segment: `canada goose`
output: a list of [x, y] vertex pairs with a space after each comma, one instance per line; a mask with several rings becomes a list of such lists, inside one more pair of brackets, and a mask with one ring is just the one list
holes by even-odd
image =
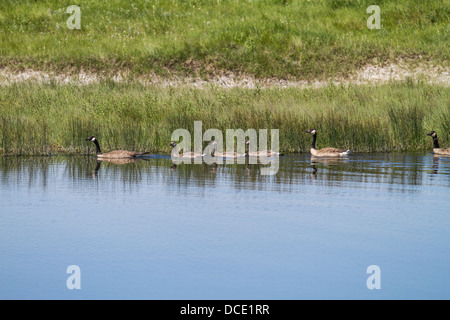
[[117, 159], [132, 158], [136, 158], [149, 153], [150, 152], [137, 152], [122, 150], [117, 150], [109, 152], [104, 154], [102, 153], [97, 139], [93, 136], [92, 136], [84, 140], [93, 142], [96, 146], [97, 150], [97, 158], [101, 160], [104, 159]]
[[217, 148], [217, 141], [213, 140], [208, 144], [213, 146], [212, 157], [221, 158], [234, 158], [245, 157], [246, 155], [245, 153], [241, 154], [236, 152], [224, 152], [220, 153], [216, 152]]
[[441, 148], [440, 148], [437, 135], [435, 131], [432, 131], [426, 134], [430, 136], [433, 138], [433, 153], [437, 155], [441, 155], [450, 156], [450, 148], [445, 148], [447, 149]]
[[[265, 151], [261, 151], [251, 152], [249, 151], [246, 155], [250, 157], [266, 157], [279, 156], [283, 156], [284, 154], [270, 150], [263, 150]], [[250, 141], [248, 140], [245, 141], [246, 146], [250, 144]]]
[[[172, 154], [173, 157], [180, 158], [191, 158], [191, 159], [195, 158], [199, 158], [204, 156], [204, 154], [202, 154], [191, 152], [184, 152], [186, 153], [176, 154]], [[172, 143], [168, 144], [174, 148], [177, 144], [176, 142], [170, 142]]]
[[351, 151], [350, 150], [338, 149], [329, 147], [318, 150], [316, 148], [316, 139], [317, 133], [315, 129], [311, 129], [306, 131], [306, 133], [310, 133], [313, 135], [313, 139], [310, 151], [312, 156], [319, 157], [330, 157], [345, 156], [351, 153]]

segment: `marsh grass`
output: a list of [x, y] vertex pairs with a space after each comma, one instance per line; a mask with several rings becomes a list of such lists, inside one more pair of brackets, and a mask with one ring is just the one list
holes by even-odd
[[450, 7], [447, 0], [424, 1], [420, 0], [395, 1], [391, 0], [375, 1], [380, 6], [382, 29], [369, 31], [366, 24], [368, 18], [367, 7], [375, 3], [371, 0], [325, 0], [303, 1], [279, 0], [214, 0], [210, 1], [198, 0], [181, 1], [177, 0], [116, 0], [102, 1], [80, 0], [75, 2], [81, 9], [81, 30], [69, 30], [65, 24], [70, 15], [65, 9], [75, 3], [70, 0], [21, 1], [13, 0], [2, 0], [0, 11], [0, 66], [16, 70], [30, 69], [78, 74], [82, 70], [109, 75], [120, 73], [130, 78], [147, 75], [151, 72], [164, 76], [170, 74], [205, 76], [228, 71], [261, 77], [308, 79], [323, 79], [335, 76], [345, 76], [366, 64], [380, 64], [406, 58], [415, 61], [431, 61], [435, 65], [447, 65], [450, 60], [448, 45], [448, 27], [450, 20]]
[[308, 152], [312, 138], [304, 132], [311, 127], [318, 130], [318, 148], [330, 146], [351, 149], [358, 152], [431, 150], [431, 142], [425, 134], [431, 130], [437, 131], [443, 146], [450, 145], [449, 133], [450, 113], [450, 90], [446, 87], [433, 86], [420, 82], [396, 82], [379, 86], [342, 86], [330, 85], [319, 89], [277, 88], [267, 89], [221, 88], [212, 86], [201, 89], [184, 87], [168, 88], [144, 86], [136, 83], [120, 84], [109, 82], [84, 86], [41, 84], [27, 82], [1, 87], [0, 104], [0, 132], [1, 152], [6, 155], [69, 154], [81, 154], [94, 153], [94, 146], [84, 139], [94, 134], [100, 141], [104, 151], [116, 149], [170, 153], [171, 132], [179, 128], [188, 129], [193, 136], [195, 121], [202, 121], [204, 131], [210, 128], [220, 129], [225, 135], [226, 129], [280, 129], [280, 150], [285, 153]]

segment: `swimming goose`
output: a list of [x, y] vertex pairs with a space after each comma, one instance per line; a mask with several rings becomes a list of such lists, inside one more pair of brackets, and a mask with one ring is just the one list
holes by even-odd
[[426, 134], [430, 136], [433, 138], [433, 153], [437, 155], [441, 155], [450, 156], [450, 148], [445, 148], [447, 149], [441, 148], [440, 148], [437, 135], [435, 131], [432, 131]]
[[84, 140], [93, 142], [96, 146], [97, 150], [97, 158], [100, 159], [117, 159], [132, 158], [136, 158], [149, 153], [150, 152], [138, 152], [122, 150], [117, 150], [109, 152], [104, 154], [102, 153], [97, 139], [93, 136], [92, 136]]
[[[172, 152], [172, 156], [178, 158], [191, 158], [191, 159], [203, 157], [205, 154], [196, 153], [192, 152], [186, 152], [184, 153], [173, 154]], [[176, 142], [170, 142], [172, 143], [168, 144], [174, 148], [177, 144]]]
[[317, 133], [315, 129], [311, 129], [306, 131], [307, 133], [311, 133], [313, 135], [313, 139], [312, 144], [310, 151], [312, 156], [319, 157], [334, 157], [345, 156], [351, 153], [351, 151], [350, 150], [338, 149], [329, 147], [318, 150], [316, 148], [316, 139]]
[[[272, 150], [263, 150], [265, 151], [248, 152], [246, 155], [250, 157], [267, 157], [278, 156], [282, 156], [285, 155], [279, 152], [276, 152]], [[251, 141], [247, 140], [245, 142], [246, 145], [249, 145]]]
[[245, 157], [246, 155], [245, 153], [241, 154], [236, 152], [224, 152], [220, 153], [216, 152], [217, 148], [217, 141], [213, 140], [208, 144], [213, 146], [212, 157], [221, 158], [234, 158]]

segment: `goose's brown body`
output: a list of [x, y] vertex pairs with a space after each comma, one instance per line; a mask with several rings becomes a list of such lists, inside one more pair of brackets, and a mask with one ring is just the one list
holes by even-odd
[[245, 153], [241, 154], [242, 153], [232, 152], [217, 152], [217, 142], [213, 140], [213, 141], [209, 142], [211, 143], [209, 144], [213, 146], [212, 156], [218, 158], [236, 158], [245, 157], [246, 155]]
[[450, 156], [450, 148], [442, 149], [444, 148], [434, 148], [433, 151], [434, 154], [439, 155], [443, 155]]
[[103, 154], [99, 154], [98, 153], [97, 158], [102, 159], [115, 159], [134, 158], [139, 157], [144, 155], [148, 153], [144, 152], [135, 152], [123, 150], [116, 150], [108, 153]]
[[100, 162], [113, 163], [111, 164], [120, 165], [133, 163], [144, 160], [142, 159], [144, 158], [136, 157], [135, 157], [133, 158], [97, 158], [97, 161]]
[[317, 157], [330, 157], [343, 156], [349, 154], [348, 150], [343, 149], [339, 149], [328, 147], [329, 148], [325, 148], [318, 150], [314, 148], [312, 148], [310, 149], [311, 155]]
[[266, 150], [268, 151], [262, 151], [250, 152], [246, 154], [250, 157], [270, 157], [284, 155], [278, 152], [275, 152], [271, 150]]
[[[184, 158], [191, 159], [200, 158], [204, 156], [203, 154], [192, 152], [188, 151], [190, 152], [178, 153], [174, 152], [173, 151], [171, 156], [175, 158]], [[174, 148], [177, 146], [176, 142], [171, 142], [170, 145], [171, 146]]]
[[[282, 156], [285, 155], [279, 152], [276, 152], [272, 150], [263, 150], [261, 151], [247, 152], [246, 155], [250, 157], [271, 157], [278, 156]], [[250, 145], [250, 141], [246, 139], [245, 144], [249, 146]]]

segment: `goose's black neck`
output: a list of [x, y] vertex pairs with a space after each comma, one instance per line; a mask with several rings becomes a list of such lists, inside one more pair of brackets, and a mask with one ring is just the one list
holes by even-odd
[[316, 149], [316, 133], [315, 134], [314, 132], [313, 137], [311, 148], [313, 149]]
[[95, 146], [96, 144], [97, 151], [97, 155], [103, 154], [102, 153], [100, 147], [100, 146], [97, 140], [94, 140]]
[[438, 137], [436, 136], [433, 137], [434, 148], [440, 148], [438, 141]]

